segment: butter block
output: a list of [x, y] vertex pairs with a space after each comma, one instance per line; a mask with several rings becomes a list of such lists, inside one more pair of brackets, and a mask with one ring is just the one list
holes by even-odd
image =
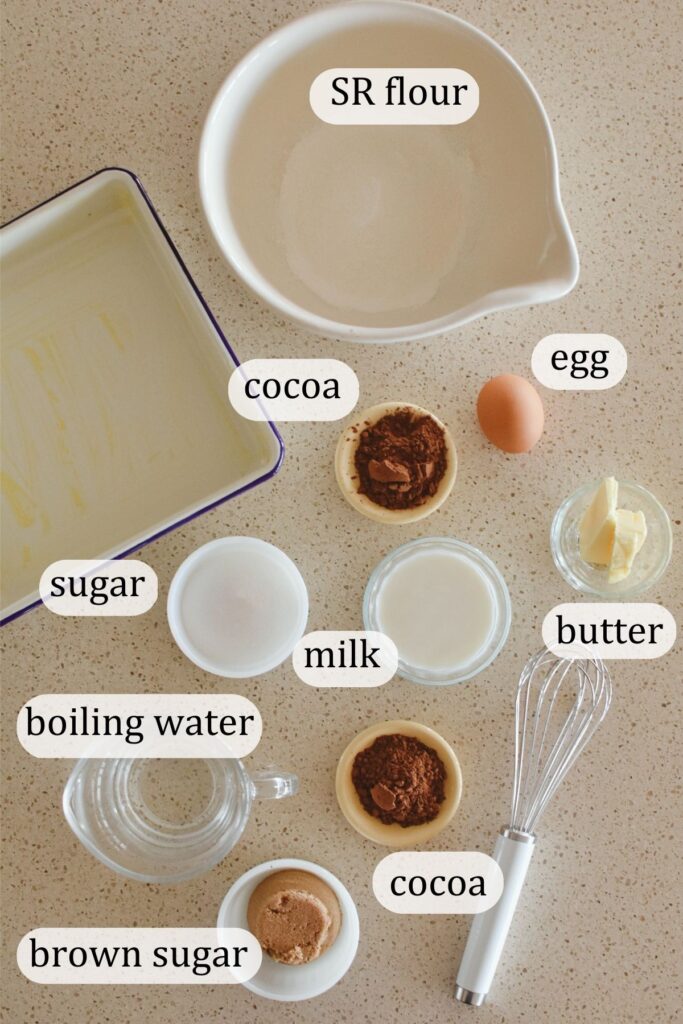
[[617, 509], [616, 516], [614, 538], [608, 570], [608, 580], [610, 584], [619, 582], [629, 575], [635, 558], [642, 547], [647, 535], [647, 527], [645, 517], [642, 511], [634, 512], [624, 509]]
[[606, 566], [610, 564], [615, 535], [617, 513], [618, 483], [614, 477], [609, 477], [602, 480], [591, 503], [584, 514], [580, 524], [579, 537], [581, 557], [587, 562]]

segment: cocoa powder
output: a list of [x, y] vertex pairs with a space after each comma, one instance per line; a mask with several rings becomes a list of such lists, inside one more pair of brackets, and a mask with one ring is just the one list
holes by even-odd
[[419, 506], [435, 493], [444, 475], [447, 465], [447, 452], [444, 430], [431, 416], [418, 414], [408, 407], [385, 415], [376, 422], [362, 430], [355, 454], [355, 467], [358, 474], [358, 491], [377, 504], [390, 509], [407, 509]]
[[404, 827], [422, 824], [434, 820], [445, 798], [446, 771], [443, 763], [435, 751], [415, 738], [399, 734], [379, 736], [371, 745], [356, 755], [352, 769], [352, 781], [364, 808], [369, 814], [386, 824], [397, 823]]

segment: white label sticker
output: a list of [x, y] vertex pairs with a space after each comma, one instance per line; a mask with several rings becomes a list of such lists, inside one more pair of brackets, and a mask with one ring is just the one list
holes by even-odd
[[360, 390], [358, 378], [352, 368], [337, 359], [254, 359], [242, 364], [232, 373], [229, 383], [229, 399], [234, 409], [245, 418], [256, 421], [333, 421], [347, 416], [357, 404]]
[[310, 103], [314, 113], [324, 122], [335, 125], [456, 125], [469, 120], [477, 110], [479, 103], [479, 89], [476, 81], [468, 72], [454, 68], [334, 68], [325, 70], [316, 77], [309, 90]]
[[552, 334], [539, 341], [533, 352], [531, 362], [532, 371], [541, 384], [553, 390], [603, 390], [611, 388], [620, 382], [626, 373], [628, 360], [626, 351], [620, 340], [605, 334], [587, 334]]
[[673, 616], [666, 608], [654, 603], [567, 603], [556, 606], [545, 617], [542, 628], [543, 642], [558, 657], [598, 657], [605, 660], [628, 659], [656, 659], [667, 653], [674, 644], [676, 637], [676, 624]]
[[503, 893], [504, 880], [501, 868], [490, 856], [476, 851], [454, 852], [427, 852], [401, 851], [386, 856], [375, 868], [372, 881], [374, 894], [379, 903], [389, 911], [400, 914], [476, 914], [491, 909]]
[[108, 560], [110, 561], [66, 559], [54, 562], [46, 568], [41, 577], [39, 587], [40, 596], [47, 608], [56, 614], [64, 616], [136, 616], [148, 611], [156, 602], [158, 594], [158, 581], [155, 571], [144, 562], [132, 559]]
[[238, 694], [42, 694], [26, 702], [17, 716], [17, 736], [24, 749], [34, 757], [45, 758], [242, 758], [253, 752], [261, 739], [262, 722], [259, 710], [250, 700]]
[[260, 968], [262, 957], [260, 942], [249, 932], [240, 928], [74, 928], [37, 928], [22, 937], [17, 949], [17, 962], [21, 971], [30, 981], [42, 984], [97, 984], [112, 985], [159, 984], [237, 984], [250, 980]]
[[295, 647], [292, 657], [293, 669], [303, 682], [314, 687], [373, 687], [382, 685], [391, 680], [397, 671], [398, 657], [396, 646], [388, 636], [376, 631], [315, 631], [304, 636]]

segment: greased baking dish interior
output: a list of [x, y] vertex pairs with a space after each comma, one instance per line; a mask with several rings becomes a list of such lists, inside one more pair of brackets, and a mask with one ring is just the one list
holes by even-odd
[[272, 424], [242, 420], [228, 402], [228, 381], [237, 361], [136, 177], [123, 169], [105, 169], [6, 225], [0, 234], [2, 295], [2, 621], [7, 621], [37, 602], [40, 574], [54, 560], [66, 558], [109, 558], [126, 554], [199, 513], [272, 476], [281, 464], [282, 443]]

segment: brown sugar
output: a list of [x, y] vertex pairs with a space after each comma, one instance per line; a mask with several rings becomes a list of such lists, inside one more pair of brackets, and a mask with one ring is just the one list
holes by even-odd
[[341, 927], [341, 910], [336, 895], [328, 884], [312, 873], [296, 869], [284, 869], [268, 875], [256, 888], [248, 901], [247, 918], [250, 931], [257, 937], [263, 950], [274, 960], [287, 965], [305, 964], [318, 958], [334, 943]]
[[352, 769], [352, 780], [364, 809], [371, 815], [386, 824], [399, 823], [403, 828], [432, 821], [436, 817], [445, 798], [446, 771], [443, 763], [435, 751], [415, 738], [399, 734], [379, 736], [371, 745], [356, 755]]

